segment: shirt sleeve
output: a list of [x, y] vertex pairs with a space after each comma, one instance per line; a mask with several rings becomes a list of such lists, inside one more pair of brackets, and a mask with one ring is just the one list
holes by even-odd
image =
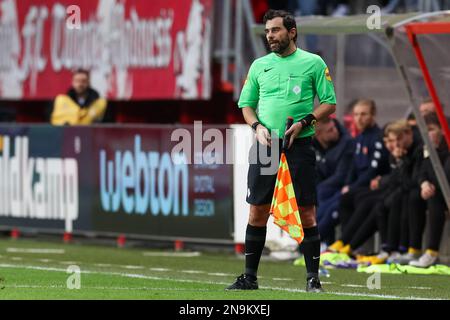
[[319, 99], [320, 104], [336, 104], [336, 99], [334, 87], [330, 74], [329, 70], [327, 66], [323, 60], [319, 57], [316, 64], [315, 69], [314, 78], [315, 76], [314, 83], [316, 93]]
[[344, 185], [348, 186], [355, 180], [356, 172], [356, 168], [355, 161], [352, 157], [351, 163], [350, 163], [348, 171], [346, 176]]
[[250, 107], [256, 109], [258, 105], [259, 97], [259, 84], [257, 80], [257, 71], [254, 62], [250, 68], [242, 90], [240, 96], [238, 103], [239, 108]]
[[429, 165], [430, 160], [428, 156], [427, 158], [425, 158], [420, 169], [418, 180], [419, 184], [419, 187], [423, 182], [427, 181], [430, 181], [430, 178], [428, 174], [428, 171], [430, 164]]

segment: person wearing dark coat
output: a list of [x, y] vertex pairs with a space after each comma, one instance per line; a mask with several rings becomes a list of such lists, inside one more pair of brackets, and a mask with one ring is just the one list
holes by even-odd
[[[437, 263], [440, 245], [448, 209], [432, 164], [426, 148], [424, 146], [424, 158], [418, 178], [420, 187], [420, 196], [426, 203], [428, 211], [427, 238], [425, 242], [426, 246], [426, 250], [420, 257], [409, 262], [409, 265], [425, 268]], [[444, 171], [446, 174], [447, 181], [450, 181], [450, 153], [446, 142], [443, 137], [442, 130], [437, 115], [433, 113], [425, 115], [425, 121], [427, 125], [429, 137], [438, 154], [441, 163], [444, 167]], [[424, 231], [427, 217], [424, 212], [418, 212], [412, 211], [410, 218], [410, 245], [421, 248], [423, 232]]]
[[[345, 179], [345, 184], [341, 190], [341, 192], [337, 214], [334, 215], [341, 224], [342, 233], [344, 232], [351, 217], [355, 211], [356, 205], [359, 202], [371, 191], [369, 186], [371, 181], [378, 176], [382, 176], [390, 171], [389, 162], [389, 155], [383, 143], [383, 136], [382, 131], [376, 123], [376, 106], [373, 100], [362, 99], [355, 102], [353, 109], [353, 115], [355, 124], [360, 133], [355, 139], [355, 149], [349, 169]], [[329, 251], [339, 251], [344, 247], [344, 243], [338, 240], [329, 247]]]
[[318, 206], [317, 211], [317, 215], [319, 230], [322, 238], [326, 242], [332, 242], [334, 238], [334, 228], [330, 227], [336, 225], [333, 221], [332, 213], [337, 210], [341, 190], [353, 156], [354, 150], [354, 141], [345, 128], [336, 119], [329, 119], [317, 124], [316, 133], [312, 144], [316, 154], [316, 165], [318, 178], [317, 195], [317, 200]]

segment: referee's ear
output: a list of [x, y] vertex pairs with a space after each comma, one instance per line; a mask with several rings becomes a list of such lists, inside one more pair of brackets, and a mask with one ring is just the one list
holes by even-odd
[[289, 32], [289, 33], [292, 37], [292, 39], [290, 39], [294, 41], [295, 44], [297, 41], [297, 28], [294, 27], [290, 29]]

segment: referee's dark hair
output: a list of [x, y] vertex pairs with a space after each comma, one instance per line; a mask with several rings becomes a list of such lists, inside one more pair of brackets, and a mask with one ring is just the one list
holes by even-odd
[[269, 9], [265, 14], [263, 18], [263, 22], [264, 24], [269, 20], [279, 17], [283, 18], [283, 24], [285, 28], [289, 31], [293, 28], [295, 28], [296, 30], [296, 34], [293, 40], [296, 44], [297, 40], [297, 28], [295, 17], [290, 13], [286, 11], [282, 10], [277, 10]]

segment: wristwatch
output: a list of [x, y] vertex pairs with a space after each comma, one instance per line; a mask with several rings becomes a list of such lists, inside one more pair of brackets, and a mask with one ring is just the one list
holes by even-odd
[[299, 121], [302, 125], [302, 128], [304, 128], [308, 126], [315, 126], [317, 122], [317, 121], [314, 115], [312, 114], [308, 114], [307, 116]]
[[252, 128], [256, 133], [257, 127], [260, 123], [261, 122], [258, 121], [254, 122], [251, 126]]

